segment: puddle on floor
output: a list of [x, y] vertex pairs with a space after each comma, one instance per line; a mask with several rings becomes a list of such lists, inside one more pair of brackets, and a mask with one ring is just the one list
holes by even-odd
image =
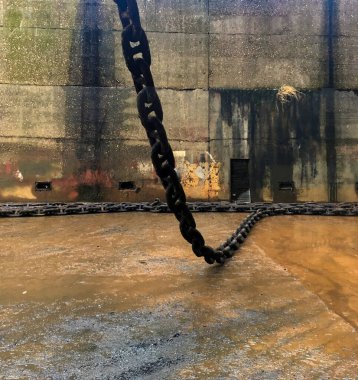
[[278, 216], [270, 219], [269, 223], [258, 224], [255, 234], [256, 245], [270, 257], [300, 279], [301, 282], [321, 298], [329, 308], [338, 314], [356, 328], [358, 328], [358, 218], [350, 217], [343, 218], [335, 217], [320, 218], [311, 216], [302, 216], [298, 217], [290, 216]]

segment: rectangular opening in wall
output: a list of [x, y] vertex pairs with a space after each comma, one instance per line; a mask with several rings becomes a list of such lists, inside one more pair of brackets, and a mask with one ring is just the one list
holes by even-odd
[[40, 182], [35, 182], [35, 191], [52, 191], [52, 183], [49, 181], [38, 181]]
[[355, 183], [355, 190], [358, 194], [358, 181], [356, 182]]
[[132, 181], [123, 181], [118, 183], [118, 189], [123, 191], [126, 190], [136, 190], [136, 186], [134, 182]]
[[282, 181], [284, 182], [279, 182], [279, 190], [282, 191], [292, 191], [290, 192], [294, 191], [294, 182], [292, 181]]
[[329, 183], [329, 201], [332, 202], [337, 202], [338, 194], [338, 183], [336, 182], [333, 182]]
[[231, 186], [231, 201], [243, 202], [248, 203], [246, 202], [251, 202], [250, 185], [249, 176], [249, 159], [231, 159], [230, 166], [231, 174], [230, 172]]

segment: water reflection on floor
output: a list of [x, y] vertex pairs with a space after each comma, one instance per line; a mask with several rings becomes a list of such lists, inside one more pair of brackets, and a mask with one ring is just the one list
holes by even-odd
[[[358, 321], [357, 292], [358, 218], [293, 216], [267, 218], [256, 225], [248, 240], [231, 261], [224, 266], [209, 266], [194, 256], [189, 246], [179, 235], [177, 222], [172, 215], [128, 213], [120, 214], [18, 219], [0, 219], [0, 378], [197, 379], [296, 379], [355, 378], [358, 371], [358, 340], [356, 328]], [[245, 214], [196, 214], [199, 228], [207, 238], [208, 243], [215, 246], [235, 229]]]
[[269, 256], [299, 278], [302, 283], [324, 300], [328, 307], [344, 318], [356, 328], [358, 327], [358, 218], [351, 217], [343, 218], [331, 217], [327, 218], [283, 216], [270, 219], [270, 223], [259, 224], [255, 233], [258, 237], [256, 244]]

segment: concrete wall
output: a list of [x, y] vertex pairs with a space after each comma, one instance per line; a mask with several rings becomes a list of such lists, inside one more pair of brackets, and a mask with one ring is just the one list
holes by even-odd
[[[357, 200], [355, 184], [358, 180], [358, 42], [358, 0], [338, 0], [333, 3], [321, 0], [241, 0], [139, 0], [139, 5], [144, 26], [149, 38], [153, 57], [152, 71], [163, 104], [165, 125], [176, 157], [178, 169], [189, 199], [228, 199], [230, 195], [230, 158], [250, 158], [251, 191], [254, 200], [324, 200], [333, 199], [350, 201]], [[150, 151], [135, 108], [135, 93], [121, 53], [121, 31], [115, 4], [110, 0], [0, 0], [0, 201], [151, 200], [156, 197], [165, 198], [150, 161]], [[282, 107], [276, 100], [277, 88], [284, 84], [295, 86], [304, 93], [302, 100]], [[295, 181], [295, 191], [290, 194], [280, 192], [277, 187], [278, 181]], [[34, 187], [35, 181], [52, 181], [52, 192], [37, 192]], [[134, 181], [136, 191], [118, 191], [118, 182]], [[334, 90], [329, 89], [329, 62], [334, 74]], [[332, 6], [332, 32], [329, 28], [329, 6]], [[333, 48], [331, 55], [328, 48], [331, 40]]]

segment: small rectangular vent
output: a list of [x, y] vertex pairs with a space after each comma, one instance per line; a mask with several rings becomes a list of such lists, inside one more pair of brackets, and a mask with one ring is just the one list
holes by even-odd
[[52, 183], [49, 181], [43, 181], [39, 182], [35, 182], [35, 191], [52, 191]]
[[124, 182], [119, 182], [118, 187], [119, 190], [130, 190], [135, 191], [136, 189], [135, 183], [132, 181], [126, 181]]
[[294, 182], [292, 181], [287, 181], [285, 182], [279, 182], [279, 190], [282, 191], [294, 191]]

